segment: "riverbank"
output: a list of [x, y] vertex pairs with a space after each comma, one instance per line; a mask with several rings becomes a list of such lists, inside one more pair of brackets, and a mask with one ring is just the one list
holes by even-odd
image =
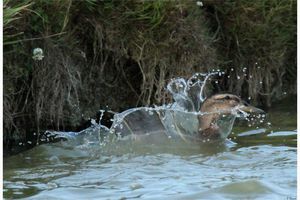
[[[4, 7], [4, 136], [4, 147], [8, 152], [20, 144], [35, 145], [34, 139], [41, 132], [48, 129], [55, 130], [76, 131], [87, 127], [90, 118], [96, 118], [99, 109], [109, 109], [118, 112], [137, 106], [170, 103], [170, 96], [165, 90], [166, 83], [173, 77], [188, 77], [197, 72], [206, 72], [219, 68], [227, 74], [216, 80], [211, 89], [215, 92], [226, 91], [239, 95], [244, 99], [248, 99], [252, 104], [270, 107], [272, 102], [296, 93], [296, 1], [283, 1], [279, 0], [227, 2], [223, 1], [176, 1], [172, 2], [162, 1], [71, 1], [20, 1], [4, 0]], [[42, 48], [43, 55], [42, 59], [33, 59], [34, 48]]]

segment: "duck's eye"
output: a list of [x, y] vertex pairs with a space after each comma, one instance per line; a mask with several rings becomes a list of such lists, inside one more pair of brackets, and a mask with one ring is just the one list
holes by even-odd
[[230, 97], [229, 96], [225, 96], [224, 100], [225, 99], [226, 100], [230, 100]]

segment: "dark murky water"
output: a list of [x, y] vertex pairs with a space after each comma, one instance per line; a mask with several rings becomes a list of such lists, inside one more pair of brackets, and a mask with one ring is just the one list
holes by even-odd
[[257, 126], [248, 127], [249, 123], [237, 122], [230, 139], [238, 144], [231, 143], [215, 146], [200, 147], [176, 141], [165, 141], [158, 144], [125, 142], [104, 147], [86, 145], [74, 146], [61, 143], [42, 145], [21, 154], [4, 159], [4, 198], [52, 199], [199, 199], [295, 199], [297, 183], [296, 176], [297, 154], [296, 113], [295, 104], [285, 103], [269, 111], [267, 120], [271, 122], [270, 126], [265, 123]]

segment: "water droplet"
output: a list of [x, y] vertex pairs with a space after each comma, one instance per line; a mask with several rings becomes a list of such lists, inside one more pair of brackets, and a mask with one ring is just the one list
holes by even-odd
[[257, 117], [259, 120], [261, 116], [261, 114], [258, 114]]
[[97, 124], [95, 119], [91, 119], [91, 124], [94, 125], [99, 125]]

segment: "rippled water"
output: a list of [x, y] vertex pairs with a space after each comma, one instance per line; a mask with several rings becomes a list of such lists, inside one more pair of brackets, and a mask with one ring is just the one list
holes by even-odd
[[182, 140], [171, 137], [162, 138], [158, 135], [150, 136], [143, 140], [136, 141], [126, 140], [117, 141], [103, 145], [93, 141], [93, 137], [82, 143], [62, 142], [41, 145], [30, 150], [4, 159], [4, 198], [49, 199], [264, 199], [296, 199], [297, 178], [297, 139], [295, 102], [286, 102], [277, 105], [268, 112], [267, 122], [257, 123], [241, 121], [237, 121], [228, 141], [219, 143], [200, 144], [196, 142]]
[[[158, 144], [128, 142], [113, 144], [109, 147], [89, 146], [72, 146], [62, 143], [42, 145], [21, 154], [4, 159], [4, 198], [50, 199], [166, 199], [292, 199], [296, 197], [296, 131], [296, 115], [290, 111], [275, 111], [270, 113], [270, 119], [275, 123], [278, 119], [282, 124], [277, 123], [268, 129], [245, 128], [244, 124], [238, 123], [238, 127], [233, 130], [237, 134], [231, 135], [232, 140], [238, 143], [235, 145], [231, 143], [204, 147], [188, 144], [178, 141], [164, 141]], [[270, 130], [275, 130], [269, 137]]]
[[151, 151], [140, 153], [137, 148], [130, 153], [100, 156], [96, 153], [78, 149], [56, 147], [52, 145], [45, 145], [5, 160], [4, 183], [4, 196], [8, 198], [27, 197], [31, 199], [96, 199], [103, 198], [108, 199], [135, 198], [152, 199], [156, 198], [173, 199], [250, 199], [280, 199], [296, 196], [296, 148], [287, 146], [258, 145], [249, 147], [233, 148], [229, 150], [222, 149], [217, 153], [197, 153], [196, 148], [186, 148], [180, 152], [177, 148], [172, 154], [169, 148], [165, 154], [161, 148], [158, 152], [154, 145]]

